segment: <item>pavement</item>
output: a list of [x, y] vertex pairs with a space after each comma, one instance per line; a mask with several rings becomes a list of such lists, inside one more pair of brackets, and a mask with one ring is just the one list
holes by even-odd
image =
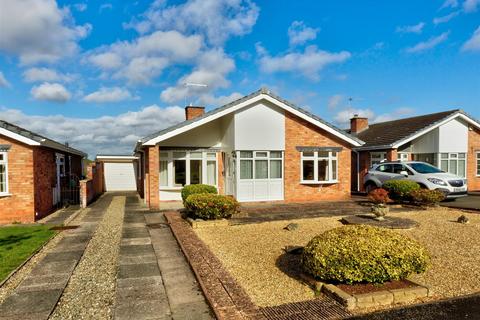
[[[197, 319], [201, 320], [214, 318], [194, 275], [167, 224], [162, 212], [154, 213], [147, 211], [135, 194], [120, 195], [107, 193], [90, 206], [87, 212], [77, 224], [79, 228], [65, 231], [63, 237], [46, 255], [0, 305], [0, 320], [31, 319], [39, 320], [47, 319], [54, 313], [59, 301], [64, 298], [64, 292], [70, 279], [84, 256], [87, 247], [110, 204], [113, 197], [126, 196], [125, 209], [117, 266], [117, 276], [114, 284], [116, 297], [111, 306], [114, 319]], [[65, 217], [73, 213], [67, 212]], [[90, 308], [86, 304], [83, 308]]]
[[445, 201], [440, 203], [441, 206], [459, 209], [470, 210], [480, 211], [480, 193], [478, 192], [474, 192], [465, 197], [459, 198], [455, 200]]

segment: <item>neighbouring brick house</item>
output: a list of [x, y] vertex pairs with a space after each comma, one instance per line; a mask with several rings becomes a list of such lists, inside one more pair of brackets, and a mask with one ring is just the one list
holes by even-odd
[[449, 172], [466, 178], [468, 182], [468, 191], [480, 190], [480, 123], [475, 119], [461, 110], [448, 111], [402, 119], [368, 125], [368, 119], [356, 116], [351, 119], [351, 126], [349, 132], [366, 143], [360, 147], [354, 148], [352, 160], [352, 190], [361, 191], [365, 189], [363, 178], [371, 166], [384, 160], [392, 161], [397, 160], [406, 160], [424, 161], [436, 166], [445, 172]]
[[87, 154], [75, 149], [9, 123], [0, 120], [0, 223], [20, 222], [25, 223], [33, 222], [49, 214], [57, 207], [61, 206], [65, 200], [79, 201], [78, 196], [64, 192], [68, 189], [77, 192], [79, 187], [74, 188], [74, 184], [78, 186], [78, 180], [82, 178], [83, 161]]
[[284, 100], [264, 88], [247, 96], [204, 114], [204, 108], [191, 106], [186, 107], [186, 121], [146, 137], [137, 143], [135, 154], [138, 158], [138, 189], [151, 209], [159, 208], [160, 201], [179, 200], [182, 186], [190, 184], [203, 183], [217, 186], [221, 194], [233, 195], [240, 201], [305, 201], [342, 200], [350, 197], [352, 147], [359, 147], [363, 144], [361, 140], [337, 128], [314, 115]]

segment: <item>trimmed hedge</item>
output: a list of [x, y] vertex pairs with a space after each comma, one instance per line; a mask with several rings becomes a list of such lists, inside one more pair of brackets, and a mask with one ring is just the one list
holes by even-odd
[[187, 185], [182, 188], [181, 193], [182, 200], [185, 205], [185, 202], [188, 197], [189, 196], [193, 194], [216, 194], [218, 193], [216, 187], [214, 186], [202, 184], [195, 184], [191, 185]]
[[382, 283], [387, 281], [405, 279], [411, 274], [424, 272], [430, 264], [430, 257], [425, 247], [416, 241], [389, 229], [375, 227], [363, 225], [349, 225], [333, 229], [313, 238], [304, 249], [302, 259], [302, 264], [305, 271], [316, 278], [325, 281], [345, 283], [349, 284], [362, 282], [373, 283]]
[[420, 189], [420, 185], [417, 182], [409, 180], [389, 180], [384, 183], [382, 187], [389, 192], [390, 199], [404, 201], [408, 201], [412, 198], [410, 196], [411, 192]]
[[415, 190], [410, 193], [413, 202], [423, 205], [432, 206], [430, 205], [435, 205], [444, 200], [445, 198], [445, 194], [438, 190], [418, 189], [420, 190]]
[[185, 202], [185, 207], [191, 217], [209, 220], [220, 219], [225, 218], [229, 218], [239, 210], [239, 203], [233, 197], [215, 194], [193, 194], [188, 197]]

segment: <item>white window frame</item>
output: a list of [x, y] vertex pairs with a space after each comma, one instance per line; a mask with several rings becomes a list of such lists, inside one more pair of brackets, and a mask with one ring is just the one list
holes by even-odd
[[[400, 162], [408, 161], [409, 159], [409, 153], [403, 152], [399, 152], [398, 155], [398, 160], [402, 161]], [[403, 158], [405, 159], [402, 159]]]
[[[215, 184], [214, 186], [218, 188], [219, 181], [218, 164], [218, 151], [206, 151], [184, 150], [172, 150], [164, 151], [160, 150], [160, 154], [159, 161], [167, 161], [167, 185], [161, 185], [159, 180], [159, 189], [162, 190], [178, 190], [183, 188], [183, 186], [179, 186], [174, 184], [174, 160], [185, 160], [186, 162], [185, 170], [186, 170], [186, 185], [190, 185], [190, 160], [202, 160], [202, 184], [207, 184], [207, 161], [215, 161]], [[191, 158], [189, 153], [202, 153], [202, 157], [196, 158]], [[185, 157], [174, 157], [173, 154], [175, 152], [180, 152], [185, 153]], [[207, 154], [215, 154], [215, 157], [209, 158]], [[162, 157], [160, 156], [165, 153], [167, 153], [167, 157]], [[159, 178], [160, 180], [160, 171], [159, 173]]]
[[[468, 170], [467, 169], [468, 162], [467, 159], [467, 152], [442, 152], [438, 154], [438, 163], [437, 167], [442, 170], [443, 170], [441, 165], [443, 161], [447, 161], [447, 168], [446, 172], [451, 173], [450, 170], [450, 162], [451, 160], [455, 160], [457, 162], [456, 175], [466, 178]], [[459, 163], [460, 161], [464, 161], [465, 165], [464, 167], [465, 171], [463, 175], [459, 173]], [[465, 157], [460, 159], [459, 155], [464, 153]], [[448, 155], [448, 157], [446, 158], [442, 158], [443, 153]]]
[[[370, 152], [370, 167], [374, 166], [372, 165], [378, 164], [386, 160], [387, 160], [387, 153], [385, 152]], [[382, 159], [380, 160], [378, 162], [378, 159]], [[374, 159], [375, 157], [375, 161]]]
[[[279, 150], [265, 151], [259, 151], [243, 150], [241, 151], [237, 151], [237, 154], [239, 166], [238, 179], [242, 181], [263, 180], [283, 180], [284, 176], [284, 152]], [[250, 179], [241, 178], [240, 165], [241, 160], [252, 160], [252, 178]], [[256, 160], [262, 160], [267, 161], [267, 178], [256, 178]], [[270, 170], [271, 168], [271, 160], [281, 161], [281, 178], [272, 178]], [[242, 157], [240, 152], [251, 152], [253, 157]], [[281, 157], [277, 158], [271, 157], [271, 152], [281, 152]], [[257, 154], [267, 153], [266, 157]]]
[[480, 151], [477, 151], [475, 152], [476, 156], [476, 176], [479, 177], [480, 177]]
[[[338, 152], [334, 151], [301, 151], [301, 156], [300, 163], [301, 161], [300, 170], [300, 184], [334, 184], [339, 182], [338, 177], [338, 171], [339, 165]], [[304, 161], [314, 161], [314, 180], [303, 180], [304, 172]], [[328, 180], [318, 180], [318, 163], [323, 160], [328, 160]], [[332, 179], [333, 174], [332, 165], [332, 161], [336, 161], [336, 169], [335, 171], [336, 175], [336, 179]], [[320, 152], [328, 152], [328, 157], [322, 157], [317, 154]], [[305, 152], [313, 153], [313, 156], [305, 156], [304, 153]]]
[[4, 159], [0, 160], [0, 165], [4, 165], [5, 167], [5, 183], [6, 181], [5, 187], [5, 191], [1, 192], [0, 191], [0, 196], [6, 196], [10, 195], [9, 191], [9, 187], [8, 168], [8, 152], [1, 151], [0, 154], [1, 156], [2, 154], [3, 158]]

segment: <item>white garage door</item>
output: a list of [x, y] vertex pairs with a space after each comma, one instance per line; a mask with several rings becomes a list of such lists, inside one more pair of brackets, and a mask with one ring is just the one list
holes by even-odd
[[135, 191], [136, 189], [135, 170], [134, 165], [131, 161], [130, 163], [104, 163], [104, 169], [105, 183], [106, 191]]

